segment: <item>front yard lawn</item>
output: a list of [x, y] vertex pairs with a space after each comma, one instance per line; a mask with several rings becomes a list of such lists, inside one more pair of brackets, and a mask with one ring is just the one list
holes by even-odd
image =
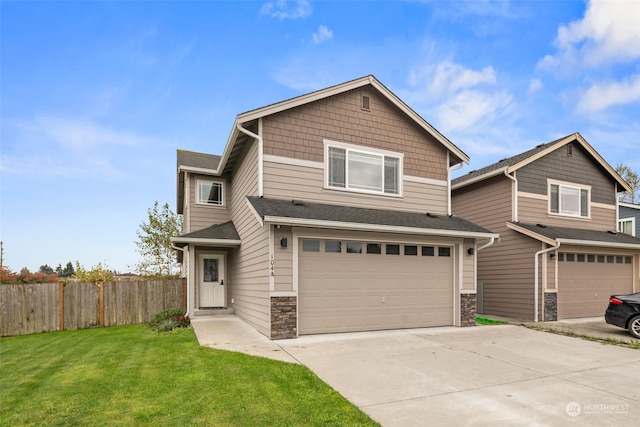
[[0, 422], [1, 426], [34, 425], [175, 426], [304, 426], [322, 425], [359, 426], [378, 425], [321, 380], [305, 367], [252, 356], [200, 347], [196, 340], [192, 329], [180, 329], [168, 334], [158, 334], [150, 331], [145, 324], [78, 331], [50, 333], [0, 339]]

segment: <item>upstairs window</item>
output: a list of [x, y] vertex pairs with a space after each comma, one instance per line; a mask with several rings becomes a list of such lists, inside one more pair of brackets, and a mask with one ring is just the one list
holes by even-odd
[[549, 183], [549, 213], [569, 216], [582, 217], [589, 217], [590, 197], [590, 189], [586, 188], [563, 184], [555, 183]]
[[628, 218], [624, 219], [620, 219], [618, 222], [618, 231], [627, 234], [634, 236], [635, 236], [635, 218]]
[[223, 183], [218, 181], [202, 180], [197, 180], [197, 204], [211, 205], [216, 206], [221, 206], [224, 204], [223, 193]]
[[401, 183], [402, 155], [375, 150], [367, 151], [349, 147], [344, 144], [334, 145], [330, 142], [327, 146], [327, 187], [369, 193], [396, 195], [401, 195], [400, 181]]

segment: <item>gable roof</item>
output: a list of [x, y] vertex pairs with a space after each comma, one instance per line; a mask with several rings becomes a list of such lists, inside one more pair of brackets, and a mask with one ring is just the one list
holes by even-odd
[[248, 196], [247, 199], [251, 207], [262, 222], [334, 229], [344, 229], [370, 231], [465, 237], [480, 238], [497, 238], [498, 234], [493, 233], [460, 217], [443, 214], [433, 215], [434, 214], [375, 209], [315, 203], [298, 200], [283, 200]]
[[592, 246], [635, 249], [640, 250], [640, 238], [634, 237], [630, 235], [615, 231], [599, 231], [595, 230], [548, 226], [541, 224], [533, 224], [508, 222], [507, 226], [512, 229], [549, 245], [563, 244]]
[[240, 237], [232, 221], [229, 221], [224, 223], [218, 224], [199, 230], [171, 238], [172, 243], [185, 245], [189, 243], [206, 244], [214, 244], [222, 246], [235, 246], [240, 245]]
[[214, 173], [217, 169], [221, 160], [221, 156], [177, 149], [177, 165], [180, 170], [204, 173]]
[[602, 168], [610, 174], [613, 179], [619, 184], [622, 189], [629, 191], [631, 190], [629, 186], [620, 176], [599, 154], [580, 134], [576, 132], [559, 139], [543, 144], [541, 144], [532, 149], [508, 158], [502, 160], [477, 170], [472, 171], [467, 174], [452, 180], [452, 189], [454, 190], [504, 173], [510, 174], [527, 165], [570, 143], [575, 141], [581, 145]]

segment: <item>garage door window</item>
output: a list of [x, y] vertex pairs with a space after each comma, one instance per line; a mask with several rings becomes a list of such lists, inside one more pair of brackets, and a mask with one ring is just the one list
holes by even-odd
[[320, 241], [318, 240], [308, 240], [304, 239], [302, 243], [303, 243], [303, 251], [308, 252], [319, 252], [320, 250]]
[[362, 243], [360, 242], [347, 242], [347, 253], [358, 254], [362, 253]]
[[583, 254], [578, 254], [577, 257], [577, 262], [585, 262], [585, 255]]
[[594, 263], [595, 261], [595, 255], [589, 254], [591, 255], [587, 255], [587, 261], [590, 263]]
[[386, 254], [389, 255], [400, 255], [400, 245], [396, 244], [387, 244], [386, 247]]
[[328, 240], [326, 241], [325, 242], [325, 252], [328, 253], [341, 253], [342, 251], [342, 246], [341, 241], [338, 241]]
[[407, 256], [417, 256], [417, 246], [413, 245], [405, 245], [404, 248], [404, 255]]
[[432, 246], [422, 246], [422, 256], [431, 256], [429, 257], [435, 256], [435, 248]]
[[607, 263], [614, 263], [614, 256], [607, 256]]
[[450, 257], [451, 255], [451, 248], [449, 247], [439, 247], [438, 250], [438, 256], [443, 257]]
[[382, 252], [381, 247], [382, 245], [378, 243], [368, 243], [367, 246], [367, 254], [381, 254]]

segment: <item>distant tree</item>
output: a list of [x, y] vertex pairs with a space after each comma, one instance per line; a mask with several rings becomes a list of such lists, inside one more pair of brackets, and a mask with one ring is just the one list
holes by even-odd
[[57, 282], [57, 276], [55, 273], [51, 274], [46, 274], [41, 272], [31, 273], [26, 267], [22, 269], [20, 273], [16, 273], [3, 266], [0, 272], [0, 283], [5, 284], [24, 284], [47, 283], [53, 283]]
[[73, 264], [69, 261], [64, 268], [59, 263], [55, 270], [59, 277], [64, 278], [72, 277], [73, 276], [75, 272]]
[[53, 274], [54, 272], [53, 268], [52, 268], [46, 264], [41, 266], [40, 265], [39, 271], [40, 273], [49, 274]]
[[632, 170], [629, 166], [622, 164], [618, 164], [615, 169], [618, 174], [631, 186], [633, 192], [627, 192], [621, 193], [619, 197], [619, 201], [623, 202], [634, 203], [640, 203], [640, 178], [637, 173]]
[[76, 278], [81, 282], [92, 283], [105, 282], [113, 280], [113, 273], [100, 262], [95, 266], [88, 270], [81, 266], [79, 262], [76, 262], [76, 266], [74, 276]]
[[23, 267], [20, 272], [21, 275], [27, 275], [31, 274], [30, 270], [26, 267]]
[[152, 208], [148, 209], [148, 222], [144, 222], [140, 225], [140, 229], [137, 233], [138, 239], [135, 243], [138, 251], [143, 259], [136, 266], [136, 271], [143, 276], [150, 276], [169, 277], [177, 274], [178, 270], [178, 265], [176, 261], [175, 252], [172, 248], [170, 239], [178, 235], [182, 228], [182, 217], [172, 212], [167, 202], [160, 209], [157, 200]]

